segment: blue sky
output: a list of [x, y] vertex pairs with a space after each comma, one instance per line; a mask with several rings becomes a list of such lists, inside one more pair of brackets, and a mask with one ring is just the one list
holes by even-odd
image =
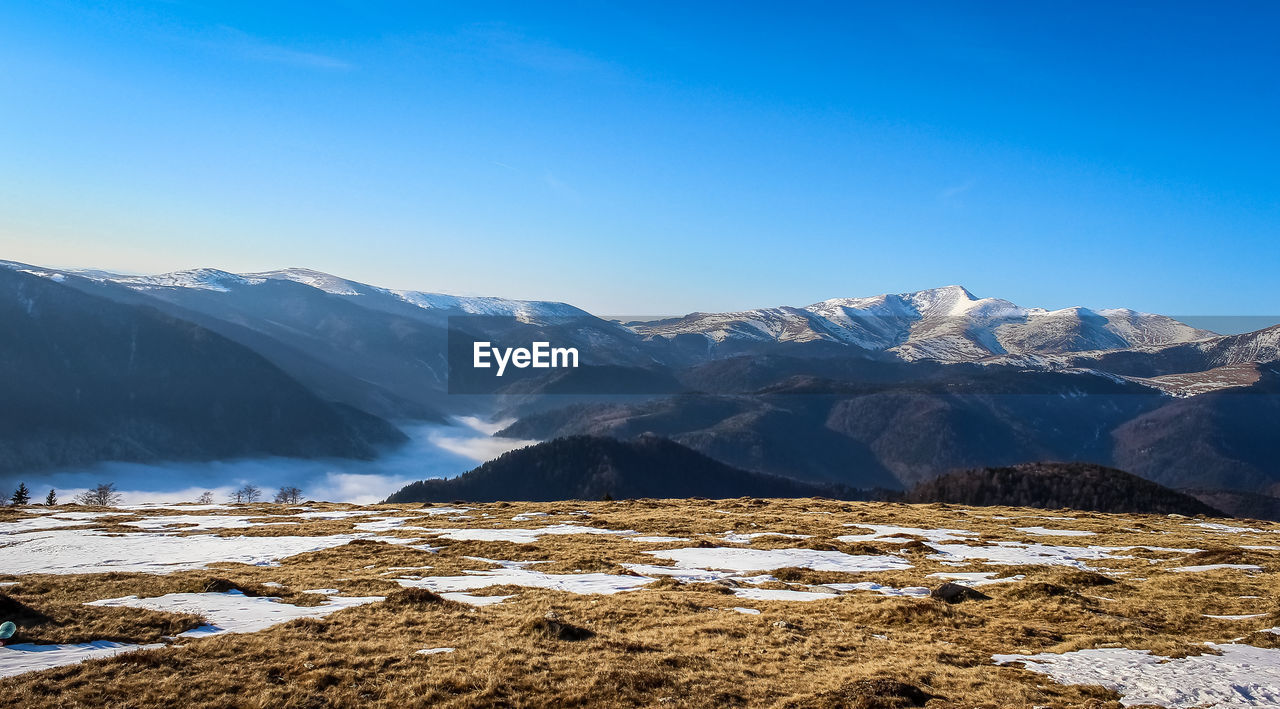
[[1124, 306], [1172, 314], [1280, 314], [1280, 43], [1274, 40], [1280, 9], [1275, 3], [628, 3], [406, 3], [402, 4], [189, 2], [105, 3], [10, 0], [0, 6], [0, 257], [55, 266], [88, 266], [148, 272], [209, 265], [239, 272], [302, 265], [389, 287], [566, 300], [603, 314], [656, 314], [745, 308], [962, 283], [974, 292], [1041, 306]]

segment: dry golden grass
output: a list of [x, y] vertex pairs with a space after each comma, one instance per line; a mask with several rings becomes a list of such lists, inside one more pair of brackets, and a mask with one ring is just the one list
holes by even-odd
[[[214, 707], [579, 707], [588, 706], [755, 707], [1120, 707], [1116, 693], [1096, 687], [1064, 686], [1021, 668], [993, 665], [992, 653], [1060, 652], [1093, 647], [1136, 647], [1172, 657], [1204, 652], [1206, 641], [1280, 646], [1280, 636], [1255, 631], [1280, 624], [1280, 551], [1240, 547], [1280, 545], [1280, 526], [1259, 522], [1224, 522], [1267, 530], [1261, 534], [1226, 534], [1194, 526], [1200, 520], [1018, 509], [799, 500], [740, 499], [468, 505], [467, 519], [451, 519], [408, 505], [371, 507], [380, 516], [410, 517], [407, 527], [535, 528], [562, 523], [687, 538], [690, 542], [638, 543], [614, 535], [545, 535], [528, 544], [447, 540], [406, 528], [377, 533], [382, 537], [429, 539], [435, 553], [366, 539], [259, 567], [223, 563], [166, 576], [122, 574], [1, 576], [7, 596], [52, 618], [23, 631], [42, 642], [96, 639], [151, 641], [192, 626], [194, 617], [78, 605], [101, 598], [235, 588], [303, 604], [324, 600], [303, 590], [335, 587], [344, 595], [386, 595], [386, 601], [252, 633], [173, 643], [167, 647], [0, 680], [0, 693], [19, 707], [209, 706]], [[777, 589], [866, 580], [892, 586], [939, 586], [935, 572], [993, 571], [1025, 580], [981, 587], [991, 600], [955, 603], [854, 592], [815, 602], [750, 601], [733, 595], [730, 584], [659, 580], [640, 590], [605, 596], [503, 586], [475, 592], [516, 597], [478, 609], [398, 585], [400, 575], [446, 576], [493, 567], [472, 557], [553, 562], [535, 567], [545, 573], [629, 573], [622, 563], [664, 564], [645, 550], [726, 545], [718, 536], [726, 531], [806, 534], [808, 538], [757, 537], [748, 547], [831, 549], [853, 554], [900, 553], [914, 565], [906, 570], [856, 574], [793, 569], [773, 570]], [[944, 565], [920, 543], [840, 542], [836, 537], [866, 532], [845, 523], [964, 529], [979, 534], [970, 545], [1012, 541], [1068, 546], [1141, 547], [1091, 564], [1103, 573], [1047, 566]], [[357, 518], [294, 525], [191, 533], [253, 536], [353, 534]], [[1232, 570], [1176, 574], [1175, 567], [1218, 563], [1257, 564], [1262, 574]], [[1093, 531], [1089, 537], [1044, 537], [1014, 529], [1035, 526]], [[257, 504], [241, 514], [278, 520], [289, 508]], [[124, 517], [84, 528], [132, 532]], [[1215, 620], [1205, 615], [1272, 614], [1248, 621]], [[454, 647], [452, 654], [416, 655], [415, 650]], [[733, 612], [735, 605], [757, 608], [759, 616]], [[1149, 547], [1198, 549], [1202, 552], [1153, 551]], [[0, 522], [25, 516], [1, 511]], [[514, 514], [546, 512], [517, 522]], [[337, 505], [310, 505], [316, 509], [353, 509]]]

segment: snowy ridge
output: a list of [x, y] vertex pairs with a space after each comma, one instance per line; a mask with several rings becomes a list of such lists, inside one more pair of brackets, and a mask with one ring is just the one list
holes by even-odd
[[[289, 268], [271, 271], [237, 274], [210, 268], [201, 268], [147, 276], [137, 276], [90, 270], [68, 272], [91, 280], [113, 283], [141, 291], [175, 288], [231, 293], [238, 288], [257, 286], [272, 281], [288, 281], [316, 289], [330, 295], [357, 298], [387, 298], [445, 315], [463, 314], [513, 317], [522, 322], [543, 324], [592, 317], [589, 313], [568, 304], [548, 301], [527, 301], [494, 297], [474, 297], [406, 290], [396, 290], [377, 287], [307, 268]], [[27, 269], [32, 267], [4, 262], [7, 267]], [[58, 275], [27, 271], [40, 275]]]
[[731, 340], [795, 342], [824, 341], [889, 352], [904, 360], [972, 361], [999, 355], [1103, 351], [1133, 347], [1187, 343], [1215, 337], [1211, 332], [1190, 327], [1171, 318], [1123, 309], [1095, 311], [1081, 307], [1052, 310], [1022, 307], [1004, 299], [978, 298], [961, 286], [953, 285], [921, 291], [861, 298], [835, 298], [800, 308], [780, 307], [721, 314], [696, 313], [680, 318], [633, 325], [634, 331], [648, 338], [673, 338], [679, 335], [701, 335], [718, 344]]

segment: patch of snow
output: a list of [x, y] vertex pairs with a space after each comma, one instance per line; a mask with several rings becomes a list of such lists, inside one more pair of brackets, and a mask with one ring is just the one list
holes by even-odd
[[403, 526], [414, 518], [394, 517], [382, 517], [367, 521], [354, 523], [353, 528], [360, 531], [379, 532], [389, 531], [397, 529], [420, 531], [429, 531], [422, 527], [410, 526]]
[[803, 591], [779, 589], [767, 589], [748, 587], [744, 588], [734, 588], [733, 593], [737, 597], [760, 601], [786, 601], [805, 602], [840, 598], [838, 594], [808, 591]]
[[213, 529], [238, 529], [265, 526], [296, 525], [298, 521], [266, 522], [252, 522], [248, 520], [260, 518], [256, 516], [233, 515], [166, 515], [149, 517], [138, 521], [121, 522], [122, 525], [135, 527], [150, 531], [201, 531]]
[[540, 536], [549, 535], [593, 534], [612, 535], [635, 535], [634, 530], [625, 530], [621, 531], [595, 528], [571, 524], [560, 524], [536, 529], [504, 528], [490, 529], [432, 529], [428, 531], [442, 538], [459, 541], [507, 541], [519, 544], [535, 543]]
[[857, 583], [832, 583], [824, 584], [822, 586], [845, 592], [856, 591], [872, 591], [884, 596], [897, 597], [927, 597], [930, 593], [930, 589], [925, 587], [913, 587], [897, 588], [872, 582], [861, 582]]
[[746, 607], [734, 607], [727, 609], [740, 613], [750, 615], [760, 615], [761, 611], [757, 609]]
[[973, 587], [997, 583], [1017, 582], [1022, 580], [1026, 577], [1020, 574], [1014, 576], [999, 578], [993, 578], [997, 572], [935, 572], [927, 575], [931, 578], [940, 578], [956, 582]]
[[897, 570], [911, 568], [911, 564], [897, 557], [885, 555], [850, 555], [842, 552], [805, 549], [712, 548], [688, 548], [645, 551], [644, 553], [673, 561], [677, 569], [709, 569], [742, 572], [754, 570], [770, 570], [787, 567], [806, 568], [819, 571], [848, 572], [865, 572]]
[[810, 538], [811, 535], [782, 533], [776, 532], [735, 533], [730, 531], [726, 531], [717, 537], [726, 543], [740, 543], [744, 544], [749, 543], [755, 539], [765, 537], [774, 537], [794, 539], [801, 539]]
[[421, 655], [428, 655], [452, 653], [456, 649], [448, 647], [442, 647], [440, 648], [429, 648], [418, 650], [414, 653]]
[[645, 543], [664, 543], [685, 542], [692, 541], [688, 538], [682, 537], [656, 536], [636, 536], [632, 537], [627, 537], [629, 541]]
[[592, 573], [568, 574], [548, 574], [524, 568], [512, 567], [504, 567], [497, 569], [465, 572], [463, 576], [424, 577], [418, 579], [400, 578], [395, 580], [403, 587], [424, 588], [438, 593], [447, 592], [470, 591], [500, 585], [511, 585], [532, 588], [541, 588], [564, 591], [581, 595], [598, 594], [608, 595], [636, 589], [653, 581], [651, 577]]
[[5, 677], [103, 658], [140, 650], [161, 648], [163, 644], [148, 644], [144, 645], [120, 643], [105, 641], [97, 641], [88, 643], [51, 645], [21, 644], [0, 646], [0, 677]]
[[864, 528], [873, 530], [871, 534], [857, 535], [848, 535], [836, 537], [837, 541], [848, 543], [879, 541], [904, 544], [912, 540], [902, 537], [921, 537], [931, 542], [961, 541], [977, 537], [976, 533], [959, 529], [930, 529], [884, 525], [856, 523], [848, 523], [843, 526]]
[[962, 544], [928, 544], [938, 553], [928, 558], [944, 562], [982, 560], [991, 565], [1032, 565], [1065, 566], [1088, 570], [1092, 570], [1084, 561], [1112, 559], [1119, 558], [1113, 554], [1123, 549], [1114, 547], [1074, 547], [1039, 544], [1025, 544], [1017, 542], [999, 542], [990, 546], [973, 546]]
[[1206, 529], [1226, 533], [1263, 533], [1265, 530], [1249, 527], [1241, 527], [1228, 525], [1217, 523], [1200, 522], [1190, 526], [1195, 526]]
[[1153, 655], [1149, 651], [1118, 648], [1088, 649], [1060, 654], [1044, 653], [1033, 655], [995, 655], [991, 658], [998, 664], [1022, 662], [1026, 669], [1044, 674], [1061, 684], [1099, 685], [1120, 693], [1122, 705], [1156, 704], [1161, 706], [1183, 708], [1209, 706], [1231, 708], [1280, 706], [1280, 650], [1233, 644], [1210, 645], [1222, 655], [1207, 654], [1180, 658], [1169, 658]]
[[28, 518], [10, 522], [0, 522], [0, 535], [18, 534], [49, 529], [65, 527], [85, 526], [93, 523], [83, 520], [67, 519], [60, 515], [54, 516], [44, 516]]
[[[213, 562], [230, 562], [261, 566], [273, 565], [280, 559], [303, 553], [323, 550], [343, 545], [353, 540], [371, 538], [368, 534], [347, 534], [324, 536], [225, 537], [210, 535], [177, 536], [163, 533], [144, 532], [114, 535], [90, 530], [55, 530], [20, 535], [8, 543], [4, 550], [4, 572], [14, 575], [44, 573], [63, 574], [130, 572], [163, 574], [204, 568]], [[409, 541], [385, 539], [381, 541]]]
[[91, 602], [85, 605], [109, 607], [126, 607], [178, 613], [190, 613], [203, 616], [210, 623], [182, 633], [177, 637], [200, 638], [229, 633], [253, 633], [281, 623], [301, 618], [319, 618], [341, 610], [384, 600], [382, 596], [360, 597], [330, 597], [328, 601], [317, 606], [297, 606], [280, 602], [275, 597], [251, 597], [234, 590], [223, 593], [178, 593], [149, 598], [133, 596]]
[[1204, 614], [1204, 617], [1219, 620], [1229, 620], [1233, 621], [1253, 619], [1267, 616], [1267, 613], [1260, 613], [1258, 614], [1232, 615], [1216, 615]]
[[1016, 530], [1029, 534], [1043, 536], [1066, 536], [1071, 537], [1092, 536], [1097, 533], [1091, 531], [1047, 528], [1040, 526], [1032, 527], [1017, 527]]
[[1248, 564], [1211, 564], [1209, 565], [1201, 565], [1181, 567], [1170, 569], [1174, 572], [1201, 572], [1217, 570], [1235, 569], [1245, 571], [1262, 571], [1260, 566]]
[[482, 596], [460, 592], [445, 592], [439, 594], [443, 598], [470, 605], [480, 607], [498, 604], [514, 596], [509, 595]]

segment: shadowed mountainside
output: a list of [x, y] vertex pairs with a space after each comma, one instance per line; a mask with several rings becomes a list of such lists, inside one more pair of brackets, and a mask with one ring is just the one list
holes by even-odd
[[951, 473], [917, 485], [904, 496], [906, 502], [940, 502], [978, 506], [1021, 506], [1052, 509], [1065, 508], [1112, 513], [1176, 514], [1222, 516], [1221, 512], [1188, 495], [1172, 490], [1117, 469], [1086, 463], [1050, 463], [1046, 462], [973, 469]]
[[146, 308], [125, 305], [86, 294], [50, 279], [0, 268], [0, 385], [0, 470], [13, 471], [82, 465], [105, 460], [138, 461], [213, 459], [257, 455], [372, 458], [378, 445], [402, 442], [405, 436], [391, 424], [350, 407], [326, 402], [255, 353], [197, 325]]
[[732, 468], [673, 442], [652, 435], [625, 441], [603, 437], [575, 436], [555, 440], [512, 451], [453, 479], [413, 482], [388, 498], [387, 503], [466, 501], [548, 501], [572, 499], [601, 499], [607, 496], [618, 499], [699, 497], [720, 498], [745, 496], [766, 497], [837, 496], [837, 489]]

